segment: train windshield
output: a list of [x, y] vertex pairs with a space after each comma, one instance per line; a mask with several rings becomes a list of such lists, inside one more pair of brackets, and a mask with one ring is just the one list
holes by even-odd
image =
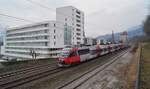
[[60, 52], [60, 56], [64, 57], [68, 57], [70, 54], [70, 49], [63, 49], [61, 53]]

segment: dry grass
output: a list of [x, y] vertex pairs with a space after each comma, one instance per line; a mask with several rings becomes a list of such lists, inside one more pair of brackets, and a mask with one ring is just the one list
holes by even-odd
[[136, 50], [133, 54], [133, 56], [131, 61], [129, 65], [128, 66], [127, 74], [126, 75], [126, 79], [125, 83], [127, 83], [125, 85], [125, 89], [134, 89], [135, 85], [136, 78], [137, 68], [138, 60], [140, 56], [139, 57], [140, 52], [140, 48], [136, 49]]
[[150, 43], [147, 43], [143, 44], [143, 49], [142, 53], [143, 57], [142, 61], [141, 74], [141, 89], [150, 89]]
[[133, 54], [132, 58], [129, 63], [126, 64], [119, 68], [119, 70], [117, 74], [121, 82], [122, 81], [124, 83], [121, 85], [124, 85], [120, 88], [117, 89], [134, 89], [135, 85], [136, 78], [137, 68], [138, 60], [139, 58], [140, 48], [137, 49], [137, 46], [135, 49], [134, 47], [132, 51], [131, 49], [132, 56]]

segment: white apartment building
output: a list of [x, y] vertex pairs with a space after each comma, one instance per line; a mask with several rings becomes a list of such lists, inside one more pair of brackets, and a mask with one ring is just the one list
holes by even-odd
[[[45, 21], [47, 22], [36, 23], [19, 27], [11, 28], [10, 28], [6, 31], [6, 35], [4, 39], [4, 55], [6, 55], [8, 57], [14, 57], [18, 58], [18, 60], [34, 59], [52, 58], [54, 58], [58, 57], [59, 52], [62, 47], [63, 49], [64, 43], [64, 35], [63, 28], [60, 27], [63, 27], [61, 23], [56, 23], [56, 21]], [[33, 51], [35, 55], [36, 53], [36, 58], [35, 57], [35, 56], [31, 54], [33, 54]]]
[[79, 45], [84, 43], [84, 13], [78, 9], [74, 7], [70, 6], [65, 6], [67, 7], [61, 7], [56, 9], [56, 21], [48, 21], [37, 23], [32, 24], [18, 27], [11, 28], [7, 29], [6, 34], [6, 35], [4, 38], [4, 51], [3, 55], [4, 55], [7, 57], [13, 58], [13, 57], [18, 59], [19, 60], [37, 59], [50, 58], [57, 58], [59, 55], [60, 51], [64, 46], [73, 45]]
[[62, 23], [63, 25], [64, 26], [60, 28], [64, 28], [64, 45], [79, 45], [84, 43], [84, 13], [78, 9], [74, 7], [70, 6], [68, 6], [64, 7], [56, 8], [56, 20], [58, 23]]

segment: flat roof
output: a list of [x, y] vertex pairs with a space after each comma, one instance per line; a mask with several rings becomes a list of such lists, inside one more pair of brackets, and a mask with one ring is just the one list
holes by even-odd
[[56, 21], [54, 20], [49, 20], [47, 21], [37, 22], [24, 25], [13, 27], [8, 28], [7, 30], [12, 30], [21, 29], [27, 27], [31, 27], [37, 25], [50, 23], [56, 23]]

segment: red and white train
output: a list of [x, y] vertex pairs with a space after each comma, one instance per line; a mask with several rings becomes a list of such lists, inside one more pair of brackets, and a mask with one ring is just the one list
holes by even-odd
[[125, 48], [125, 45], [120, 43], [121, 44], [117, 44], [103, 45], [96, 45], [92, 46], [78, 47], [73, 47], [67, 48], [67, 47], [62, 49], [62, 53], [61, 51], [60, 56], [58, 60], [59, 60], [58, 66], [61, 67], [67, 67], [72, 65], [73, 64], [82, 62], [98, 57], [112, 52]]

